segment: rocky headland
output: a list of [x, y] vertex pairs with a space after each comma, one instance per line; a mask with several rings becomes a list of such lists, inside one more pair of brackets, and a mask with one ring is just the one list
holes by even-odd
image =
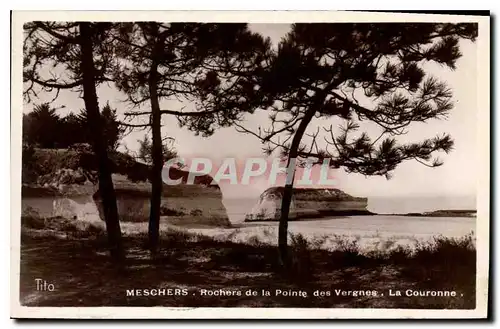
[[[311, 188], [294, 188], [290, 207], [289, 220], [297, 220], [311, 218], [319, 219], [327, 217], [344, 216], [374, 215], [381, 216], [433, 217], [476, 217], [476, 210], [470, 209], [463, 210], [447, 209], [424, 212], [400, 213], [381, 214], [372, 212], [367, 209], [368, 205], [368, 198], [364, 197], [355, 197], [348, 194], [339, 189], [331, 188], [333, 189], [321, 188], [317, 189]], [[280, 211], [281, 203], [284, 187], [270, 187], [261, 194], [257, 203], [245, 217], [245, 222], [270, 221], [278, 221], [280, 216]]]
[[[367, 210], [368, 203], [368, 199], [363, 197], [354, 197], [338, 189], [328, 188], [315, 189], [311, 188], [294, 188], [289, 217], [290, 220], [297, 220], [307, 218], [320, 218], [330, 216], [340, 216], [369, 215], [374, 214]], [[271, 187], [264, 191], [261, 195], [258, 202], [253, 208], [250, 213], [246, 215], [245, 221], [274, 221], [279, 220], [281, 203], [284, 187]]]

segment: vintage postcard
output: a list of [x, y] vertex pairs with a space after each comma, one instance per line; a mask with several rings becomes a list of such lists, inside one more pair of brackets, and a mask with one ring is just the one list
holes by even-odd
[[15, 318], [255, 319], [484, 318], [488, 316], [490, 136], [490, 15], [466, 15], [348, 12], [167, 12], [163, 11], [12, 12], [12, 45], [11, 316]]

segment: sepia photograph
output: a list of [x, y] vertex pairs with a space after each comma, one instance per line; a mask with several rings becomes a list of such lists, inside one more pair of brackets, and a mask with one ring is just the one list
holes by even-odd
[[11, 316], [17, 318], [280, 318], [284, 319], [375, 318], [487, 318], [489, 257], [490, 21], [489, 11], [482, 16], [463, 15], [348, 12], [20, 12], [12, 12], [11, 204]]

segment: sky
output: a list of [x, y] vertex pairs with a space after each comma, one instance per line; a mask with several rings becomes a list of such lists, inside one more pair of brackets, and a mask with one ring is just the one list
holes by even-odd
[[[476, 194], [477, 172], [475, 168], [476, 155], [477, 71], [477, 49], [475, 44], [469, 41], [461, 41], [460, 45], [463, 56], [457, 62], [457, 69], [453, 71], [437, 65], [425, 65], [426, 72], [446, 82], [453, 92], [454, 107], [447, 120], [432, 120], [427, 123], [410, 125], [408, 134], [398, 138], [400, 142], [417, 141], [444, 133], [450, 133], [456, 143], [452, 153], [438, 155], [444, 162], [443, 166], [436, 168], [428, 168], [416, 162], [407, 162], [400, 165], [393, 173], [393, 177], [388, 180], [384, 177], [367, 177], [357, 174], [347, 174], [341, 169], [331, 173], [335, 179], [335, 187], [355, 196], [470, 196]], [[171, 116], [163, 116], [162, 134], [176, 138], [174, 145], [180, 156], [187, 157], [205, 156], [213, 159], [263, 157], [262, 145], [258, 139], [250, 135], [239, 133], [233, 128], [225, 128], [217, 130], [210, 138], [204, 138], [178, 126], [177, 120]], [[271, 185], [263, 178], [253, 180], [251, 185], [238, 185], [220, 184], [225, 198], [255, 197]], [[101, 106], [109, 102], [112, 107], [116, 108], [120, 119], [123, 112], [130, 110], [130, 106], [124, 101], [126, 96], [119, 92], [111, 85], [103, 85], [98, 88], [99, 102]], [[249, 24], [250, 29], [270, 38], [275, 46], [289, 30], [290, 24]], [[54, 107], [66, 106], [58, 111], [62, 116], [72, 110], [78, 110], [84, 108], [83, 100], [75, 93], [63, 90], [53, 104]], [[245, 126], [255, 130], [258, 126], [267, 127], [268, 121], [266, 112], [246, 116]], [[138, 142], [144, 136], [144, 131], [137, 131], [125, 136], [121, 146], [133, 151], [137, 150]], [[309, 133], [320, 127], [327, 127], [333, 123], [335, 127], [339, 121], [332, 120], [313, 121], [308, 128]], [[186, 106], [185, 111], [189, 110], [190, 104], [180, 104], [176, 101], [161, 101], [161, 107], [173, 110]], [[53, 94], [40, 94], [36, 104], [52, 100]], [[375, 127], [367, 125], [361, 127], [372, 136], [377, 136]], [[24, 113], [32, 110], [33, 104], [24, 104]]]

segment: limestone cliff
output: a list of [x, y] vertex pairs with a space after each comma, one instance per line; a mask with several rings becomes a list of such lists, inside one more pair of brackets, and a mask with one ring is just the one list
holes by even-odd
[[[39, 149], [32, 149], [27, 152], [23, 151], [22, 196], [21, 204], [23, 213], [35, 211], [43, 217], [61, 216], [66, 218], [92, 220], [103, 219], [101, 202], [96, 178], [95, 163], [92, 154], [86, 149], [53, 150]], [[222, 194], [217, 184], [211, 184], [212, 180], [210, 176], [197, 177], [194, 184], [184, 184], [189, 172], [173, 168], [170, 173], [172, 179], [183, 178], [183, 183], [176, 186], [164, 186], [162, 202], [162, 220], [178, 225], [213, 226], [231, 226], [222, 201]], [[148, 221], [149, 213], [151, 186], [149, 182], [149, 167], [122, 153], [115, 152], [110, 155], [114, 174], [112, 178], [116, 191], [119, 214], [122, 221]]]
[[[176, 225], [207, 226], [228, 227], [230, 224], [225, 208], [222, 202], [222, 193], [217, 185], [203, 184], [192, 184], [168, 185], [164, 184], [161, 210], [162, 220]], [[113, 179], [117, 198], [117, 207], [122, 221], [132, 221], [137, 222], [149, 220], [151, 187], [151, 183], [132, 183], [123, 176], [114, 175]], [[92, 196], [99, 210], [100, 217], [103, 218], [102, 211], [103, 211], [99, 190]]]
[[[351, 215], [357, 215], [372, 214], [367, 210], [368, 198], [354, 197], [338, 189], [332, 189], [294, 188], [289, 217], [290, 220], [295, 220], [303, 218], [319, 218], [328, 216]], [[279, 220], [282, 195], [285, 187], [272, 187], [263, 192], [260, 197], [258, 202], [246, 217], [245, 221], [268, 221]]]

